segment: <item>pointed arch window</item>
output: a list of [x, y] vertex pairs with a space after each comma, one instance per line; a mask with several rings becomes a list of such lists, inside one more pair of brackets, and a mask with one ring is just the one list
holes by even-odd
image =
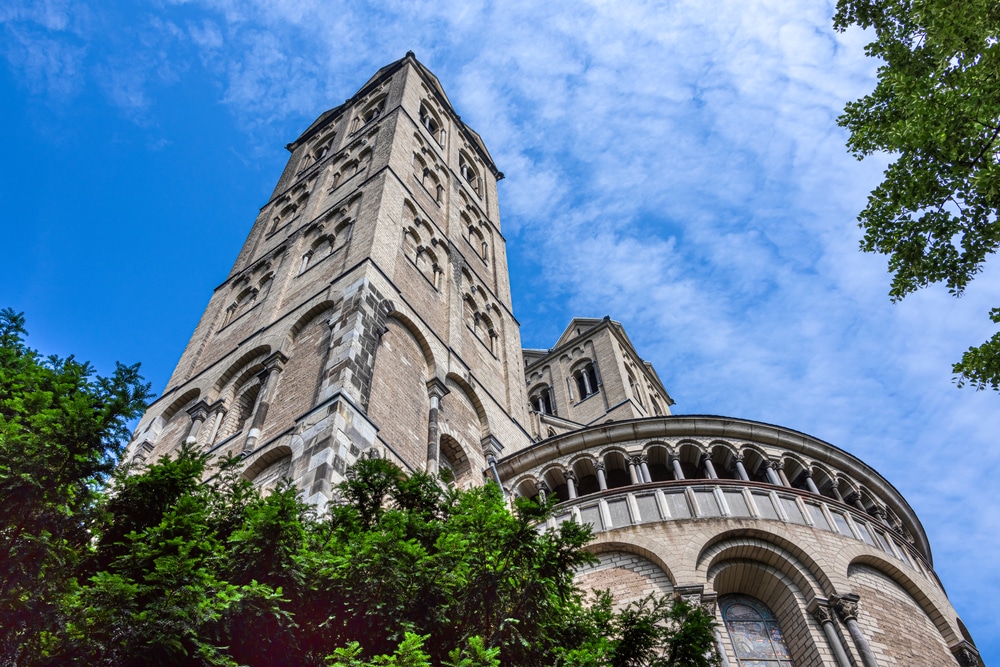
[[725, 595], [719, 599], [719, 604], [726, 629], [739, 666], [744, 667], [793, 667], [792, 659], [777, 619], [768, 607], [758, 600], [747, 595]]

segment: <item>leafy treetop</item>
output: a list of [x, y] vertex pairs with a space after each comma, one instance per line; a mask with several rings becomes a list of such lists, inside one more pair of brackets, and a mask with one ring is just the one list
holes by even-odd
[[[866, 54], [881, 60], [874, 92], [847, 105], [838, 122], [852, 133], [847, 145], [858, 159], [880, 151], [895, 156], [858, 219], [864, 231], [862, 250], [887, 254], [892, 278], [890, 295], [894, 301], [932, 283], [943, 282], [952, 293], [960, 296], [1000, 244], [1000, 42], [1000, 2], [986, 0], [839, 0], [833, 25], [842, 31], [853, 25], [874, 31], [875, 40], [866, 46]], [[1000, 389], [1000, 332], [981, 346], [970, 348], [953, 368], [959, 386]], [[992, 309], [990, 319], [1000, 324], [1000, 309]]]

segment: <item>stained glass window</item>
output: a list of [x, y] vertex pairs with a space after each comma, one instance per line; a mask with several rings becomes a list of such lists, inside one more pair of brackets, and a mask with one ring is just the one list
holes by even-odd
[[777, 619], [768, 607], [754, 598], [743, 595], [727, 595], [718, 599], [723, 619], [740, 667], [793, 667], [793, 663]]

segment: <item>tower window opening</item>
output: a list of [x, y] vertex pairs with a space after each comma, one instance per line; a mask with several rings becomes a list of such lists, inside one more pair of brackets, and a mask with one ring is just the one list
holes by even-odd
[[544, 385], [532, 392], [530, 400], [532, 407], [536, 412], [553, 415], [555, 412], [553, 408], [552, 393], [550, 387]]
[[598, 386], [596, 370], [593, 363], [590, 362], [585, 365], [573, 373], [576, 386], [578, 390], [581, 401], [586, 398], [598, 392]]
[[441, 128], [441, 124], [434, 113], [428, 108], [426, 104], [421, 103], [419, 114], [420, 122], [431, 135], [438, 143], [443, 145], [443, 132]]

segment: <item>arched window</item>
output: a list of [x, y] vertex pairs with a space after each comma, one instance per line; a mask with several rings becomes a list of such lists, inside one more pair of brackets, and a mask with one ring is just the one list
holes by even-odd
[[598, 388], [596, 370], [592, 362], [589, 362], [576, 370], [573, 374], [580, 399], [582, 400], [598, 392]]
[[533, 409], [537, 412], [545, 414], [554, 414], [551, 388], [547, 385], [542, 385], [531, 392], [530, 402]]
[[460, 153], [459, 158], [459, 171], [462, 177], [470, 186], [477, 195], [482, 195], [481, 191], [482, 183], [477, 170], [471, 165], [471, 161], [464, 153]]
[[793, 667], [793, 662], [777, 619], [768, 607], [755, 598], [743, 595], [726, 595], [719, 598], [719, 604], [726, 629], [739, 666], [744, 667]]
[[426, 104], [422, 102], [420, 106], [419, 113], [420, 122], [431, 135], [438, 143], [443, 145], [443, 132], [441, 123], [437, 117], [436, 113], [430, 110]]

